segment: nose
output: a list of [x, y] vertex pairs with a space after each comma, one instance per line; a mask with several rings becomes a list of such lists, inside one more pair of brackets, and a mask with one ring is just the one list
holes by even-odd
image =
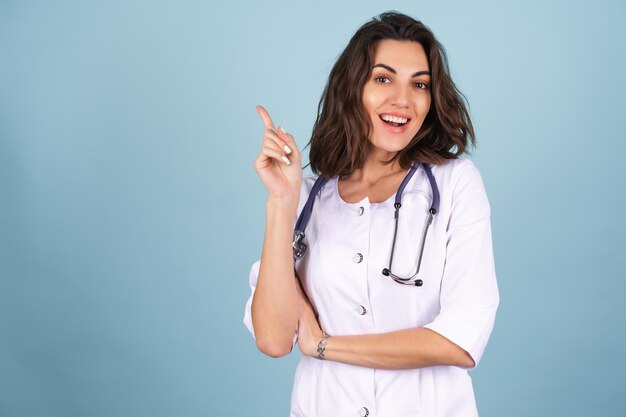
[[392, 105], [403, 108], [408, 107], [409, 101], [409, 95], [410, 91], [406, 86], [397, 84], [394, 87], [392, 98]]

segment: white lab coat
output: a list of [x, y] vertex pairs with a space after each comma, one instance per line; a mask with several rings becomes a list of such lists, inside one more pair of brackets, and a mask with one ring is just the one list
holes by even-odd
[[[296, 264], [296, 270], [318, 315], [321, 328], [330, 335], [356, 335], [388, 332], [407, 328], [426, 327], [441, 334], [467, 351], [478, 365], [492, 330], [499, 299], [493, 260], [489, 205], [480, 174], [472, 161], [457, 158], [431, 167], [440, 191], [440, 206], [428, 233], [419, 277], [424, 281], [421, 287], [400, 285], [380, 272], [388, 265], [394, 229], [394, 195], [382, 203], [370, 203], [367, 197], [356, 203], [347, 203], [339, 196], [336, 177], [329, 180], [318, 195], [306, 233], [307, 253]], [[472, 383], [466, 369], [452, 366], [441, 366], [404, 370], [373, 369], [302, 356], [296, 371], [291, 401], [291, 417], [396, 417], [412, 416], [435, 417], [464, 417], [477, 416]], [[420, 239], [433, 192], [421, 166], [407, 185], [403, 193], [396, 247], [392, 271], [397, 275], [407, 277], [415, 272]], [[250, 307], [256, 285], [260, 260], [252, 265], [249, 280], [252, 293], [246, 306], [244, 322], [254, 336]], [[298, 214], [305, 203], [316, 176], [304, 178]]]

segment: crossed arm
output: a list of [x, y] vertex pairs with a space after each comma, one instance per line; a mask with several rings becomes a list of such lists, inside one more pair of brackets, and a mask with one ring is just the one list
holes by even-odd
[[[475, 364], [470, 355], [460, 347], [440, 334], [427, 328], [412, 328], [387, 333], [349, 336], [331, 336], [327, 339], [324, 354], [324, 359], [360, 366], [379, 369], [409, 369], [445, 365], [472, 368]], [[298, 345], [303, 354], [316, 357], [318, 345], [324, 334], [320, 327], [313, 308], [299, 286], [300, 300], [302, 304], [302, 311], [298, 323]]]

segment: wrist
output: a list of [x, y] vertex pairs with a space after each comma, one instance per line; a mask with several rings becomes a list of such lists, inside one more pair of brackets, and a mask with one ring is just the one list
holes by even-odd
[[297, 209], [299, 202], [299, 192], [295, 192], [290, 194], [289, 194], [278, 197], [279, 196], [268, 196], [266, 204], [268, 208], [283, 209]]
[[318, 359], [322, 360], [326, 359], [326, 356], [327, 352], [326, 352], [328, 341], [331, 337], [325, 333], [324, 332], [322, 337], [318, 339], [316, 346], [316, 349], [313, 356], [317, 358]]

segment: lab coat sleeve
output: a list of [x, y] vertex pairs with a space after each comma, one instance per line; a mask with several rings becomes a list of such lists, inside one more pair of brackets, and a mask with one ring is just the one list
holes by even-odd
[[457, 175], [451, 178], [452, 190], [451, 209], [447, 229], [446, 260], [440, 290], [440, 311], [432, 322], [424, 326], [442, 335], [462, 348], [470, 354], [476, 366], [480, 360], [492, 331], [499, 302], [499, 296], [494, 266], [490, 220], [490, 208], [480, 174], [472, 162], [466, 160], [458, 168]]
[[245, 325], [251, 333], [254, 339], [256, 340], [252, 320], [251, 312], [251, 308], [252, 302], [256, 287], [259, 272], [260, 264], [260, 260], [255, 261], [251, 268], [249, 276], [249, 284], [251, 291], [251, 293], [248, 299], [245, 307], [244, 320], [243, 320]]

